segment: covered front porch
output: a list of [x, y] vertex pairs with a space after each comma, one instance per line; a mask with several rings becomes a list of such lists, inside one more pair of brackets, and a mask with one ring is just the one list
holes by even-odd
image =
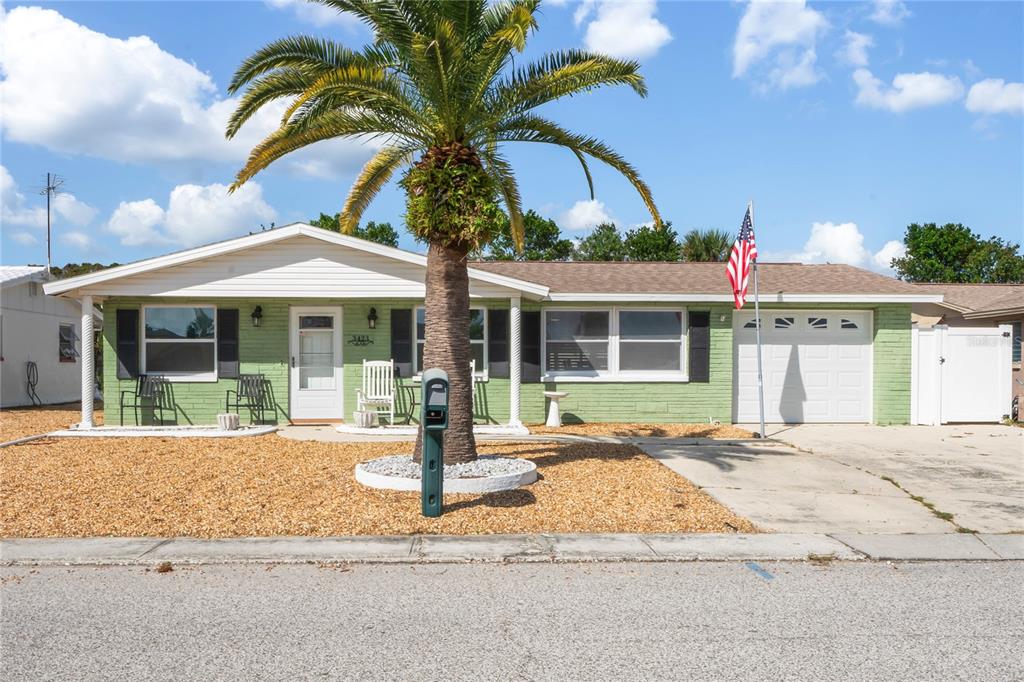
[[[104, 331], [102, 376], [108, 424], [132, 426], [182, 426], [216, 424], [218, 414], [237, 411], [242, 423], [329, 423], [352, 433], [414, 433], [419, 420], [418, 397], [423, 345], [423, 308], [421, 299], [225, 299], [213, 301], [118, 297], [104, 300], [104, 314], [112, 320]], [[526, 434], [521, 413], [522, 360], [522, 303], [520, 297], [474, 299], [471, 336], [474, 362], [474, 419], [481, 433]], [[393, 374], [387, 390], [391, 404], [373, 409], [381, 415], [370, 429], [357, 427], [352, 418], [366, 389], [366, 363], [389, 363]], [[137, 409], [133, 401], [143, 377], [160, 377], [165, 383], [164, 409], [157, 425], [152, 410]], [[93, 348], [82, 348], [82, 412], [79, 429], [92, 429], [92, 400], [95, 384]], [[244, 377], [255, 378], [265, 386], [266, 404], [258, 416], [235, 404]], [[208, 339], [187, 338], [200, 325]]]

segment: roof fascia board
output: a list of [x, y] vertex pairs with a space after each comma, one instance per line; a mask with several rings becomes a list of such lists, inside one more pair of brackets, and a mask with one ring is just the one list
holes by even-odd
[[[58, 295], [119, 278], [143, 274], [155, 270], [264, 245], [300, 235], [424, 267], [428, 264], [425, 256], [335, 233], [303, 223], [296, 223], [287, 226], [231, 240], [137, 262], [44, 285], [44, 293], [51, 295]], [[545, 286], [470, 268], [469, 273], [472, 279], [516, 290], [538, 299], [546, 297], [549, 289]]]
[[1024, 315], [1024, 305], [1015, 307], [991, 310], [974, 311], [961, 315], [966, 319], [981, 319], [995, 317], [1002, 317], [1008, 315]]
[[[760, 301], [768, 303], [942, 303], [942, 295], [894, 294], [773, 294], [760, 296]], [[647, 294], [579, 293], [558, 293], [549, 295], [548, 300], [555, 302], [729, 302], [734, 300], [732, 295], [720, 294], [674, 294], [652, 293]]]

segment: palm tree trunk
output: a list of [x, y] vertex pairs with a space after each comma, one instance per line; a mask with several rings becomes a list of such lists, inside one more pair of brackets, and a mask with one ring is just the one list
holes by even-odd
[[[421, 369], [440, 367], [448, 373], [450, 385], [449, 404], [449, 423], [444, 439], [444, 460], [446, 464], [471, 461], [477, 458], [473, 426], [472, 380], [470, 369], [471, 355], [469, 332], [469, 282], [467, 266], [467, 249], [431, 244], [428, 252], [425, 303], [426, 331], [423, 363]], [[414, 459], [420, 461], [422, 433], [422, 425], [417, 440]]]

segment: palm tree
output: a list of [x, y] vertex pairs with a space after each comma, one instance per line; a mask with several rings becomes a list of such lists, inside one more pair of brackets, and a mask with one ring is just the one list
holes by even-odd
[[340, 215], [341, 232], [354, 232], [365, 208], [395, 173], [403, 170], [401, 185], [406, 193], [406, 224], [412, 234], [429, 245], [425, 300], [426, 330], [424, 365], [444, 368], [450, 377], [450, 420], [445, 442], [445, 461], [466, 461], [477, 457], [472, 428], [467, 255], [485, 246], [496, 236], [505, 206], [516, 248], [523, 248], [523, 221], [519, 188], [502, 148], [508, 142], [542, 143], [567, 148], [579, 162], [594, 197], [588, 157], [606, 163], [626, 177], [638, 191], [657, 224], [661, 222], [650, 191], [633, 166], [599, 139], [570, 131], [534, 111], [546, 103], [609, 85], [627, 85], [643, 98], [647, 91], [637, 63], [578, 50], [554, 52], [527, 66], [512, 62], [537, 26], [538, 0], [507, 0], [493, 4], [483, 0], [315, 0], [361, 19], [374, 33], [374, 43], [355, 51], [328, 39], [299, 36], [274, 41], [242, 62], [230, 84], [230, 92], [245, 91], [227, 127], [229, 139], [261, 108], [281, 99], [288, 101], [280, 127], [253, 149], [231, 188], [236, 189], [282, 156], [314, 143], [335, 138], [371, 139], [380, 145], [351, 188]]
[[681, 252], [683, 261], [694, 262], [724, 262], [728, 260], [733, 242], [732, 236], [727, 232], [720, 230], [709, 229], [711, 230], [691, 230], [684, 237]]

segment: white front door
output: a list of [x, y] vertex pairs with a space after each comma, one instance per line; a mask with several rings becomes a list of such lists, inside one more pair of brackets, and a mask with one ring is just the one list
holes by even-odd
[[[801, 423], [806, 422], [870, 422], [872, 417], [872, 315], [871, 311], [762, 310], [762, 352], [765, 416], [767, 422]], [[735, 369], [734, 384], [734, 414], [736, 422], [753, 423], [758, 421], [757, 360], [753, 311], [741, 311], [734, 316]]]
[[290, 417], [294, 420], [324, 419], [339, 420], [344, 416], [342, 385], [342, 307], [326, 307], [292, 307], [290, 313]]

